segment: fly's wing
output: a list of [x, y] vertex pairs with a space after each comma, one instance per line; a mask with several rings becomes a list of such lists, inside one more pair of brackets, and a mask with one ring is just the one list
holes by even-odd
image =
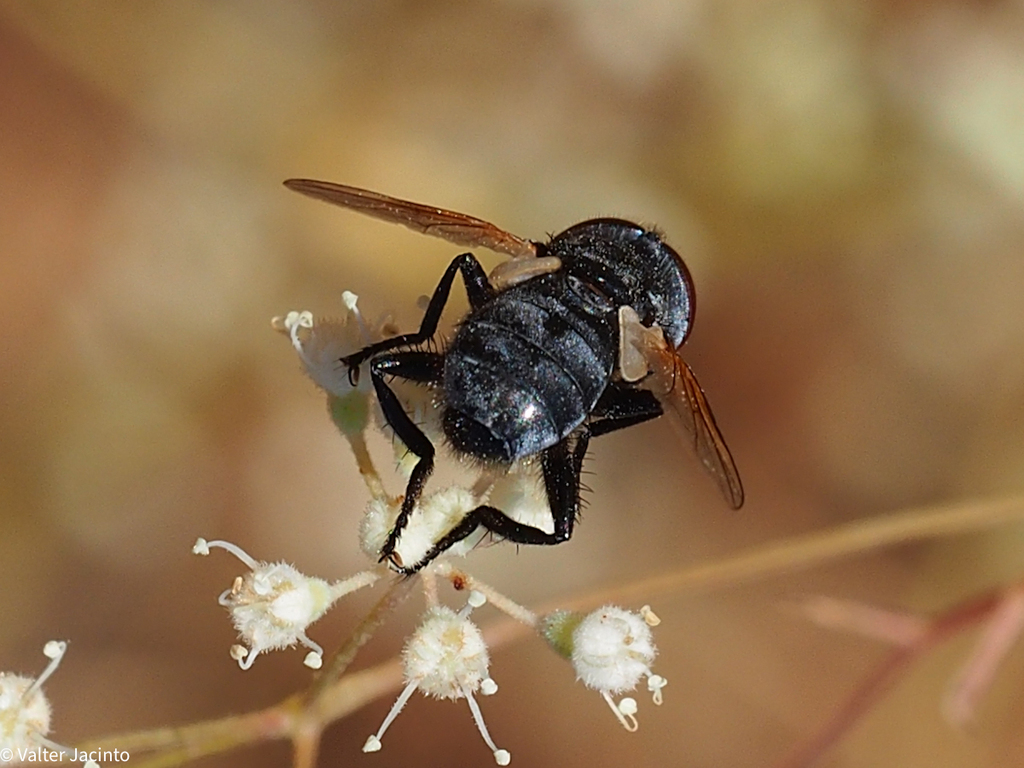
[[[709, 404], [691, 368], [667, 342], [659, 327], [646, 328], [641, 325], [635, 311], [627, 307], [619, 312], [621, 341], [620, 347], [630, 347], [629, 355], [634, 356], [638, 353], [646, 361], [649, 374], [642, 384], [652, 390], [671, 416], [672, 423], [681, 429], [685, 441], [690, 444], [706, 470], [716, 481], [722, 494], [734, 509], [740, 508], [744, 500], [744, 492], [737, 468], [715, 420]], [[630, 371], [637, 363], [620, 350], [620, 373], [626, 381], [631, 380]]]
[[465, 214], [403, 200], [367, 190], [329, 182], [304, 179], [291, 179], [283, 182], [289, 189], [323, 201], [344, 207], [388, 222], [401, 224], [417, 232], [441, 238], [460, 246], [485, 248], [516, 258], [536, 257], [536, 245], [490, 223]]
[[675, 385], [661, 400], [670, 407], [675, 417], [674, 421], [683, 427], [704, 467], [716, 481], [722, 494], [734, 509], [740, 508], [744, 500], [744, 492], [737, 468], [715, 420], [709, 404], [700, 385], [689, 365], [673, 352], [677, 372]]

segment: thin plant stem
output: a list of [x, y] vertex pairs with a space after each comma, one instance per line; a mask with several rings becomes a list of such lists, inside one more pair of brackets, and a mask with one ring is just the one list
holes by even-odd
[[301, 719], [301, 724], [292, 735], [293, 755], [293, 768], [315, 768], [319, 752], [320, 742], [323, 726], [308, 716]]
[[307, 703], [312, 704], [340, 679], [354, 659], [360, 648], [370, 640], [376, 631], [382, 626], [393, 611], [409, 595], [411, 588], [418, 580], [416, 576], [396, 578], [379, 601], [356, 627], [344, 645], [335, 653], [303, 698]]
[[426, 569], [422, 572], [422, 578], [424, 593], [424, 597], [426, 604], [429, 608], [433, 608], [439, 605], [436, 572], [432, 569]]
[[453, 567], [448, 563], [441, 563], [436, 566], [436, 573], [449, 579], [454, 583], [458, 582], [462, 584], [461, 590], [467, 588], [481, 592], [493, 606], [510, 617], [530, 627], [535, 627], [538, 622], [538, 617], [535, 613], [513, 601], [486, 583], [459, 569]]
[[354, 434], [344, 433], [356, 459], [357, 465], [363, 480], [373, 498], [386, 501], [391, 500], [386, 491], [382, 480], [370, 455], [365, 438], [365, 431]]
[[992, 500], [976, 500], [877, 516], [820, 532], [813, 533], [754, 548], [747, 552], [630, 583], [618, 588], [608, 589], [571, 601], [570, 608], [587, 607], [610, 601], [625, 601], [648, 595], [702, 591], [750, 582], [765, 576], [796, 572], [864, 552], [907, 542], [941, 538], [984, 530], [1024, 519], [1024, 496], [1016, 495]]
[[1018, 644], [1024, 625], [1024, 584], [1019, 583], [1008, 590], [995, 608], [968, 659], [944, 697], [942, 710], [947, 721], [956, 727], [964, 727], [977, 710], [978, 701], [990, 688], [999, 668], [1012, 648]]
[[965, 629], [984, 620], [996, 609], [1005, 594], [1005, 587], [972, 598], [954, 607], [932, 621], [926, 633], [916, 643], [896, 649], [867, 677], [821, 729], [779, 763], [776, 768], [811, 768], [876, 704], [892, 689], [912, 663], [939, 644]]
[[[154, 768], [181, 764], [198, 757], [227, 751], [249, 744], [289, 737], [293, 733], [295, 717], [299, 712], [297, 697], [292, 696], [275, 706], [259, 711], [176, 727], [168, 727], [89, 740], [78, 745], [78, 749], [85, 752], [96, 750], [123, 750], [132, 754], [132, 764]], [[158, 750], [160, 754], [140, 759], [135, 755]]]

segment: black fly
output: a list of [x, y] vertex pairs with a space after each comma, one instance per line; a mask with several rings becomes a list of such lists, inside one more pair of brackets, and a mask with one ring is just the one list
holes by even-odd
[[[654, 232], [622, 219], [592, 219], [573, 226], [544, 243], [525, 240], [474, 217], [329, 182], [295, 179], [284, 182], [292, 190], [467, 247], [483, 247], [511, 256], [488, 276], [471, 252], [454, 258], [432, 295], [418, 331], [377, 342], [341, 360], [353, 382], [366, 361], [387, 423], [418, 460], [409, 479], [401, 511], [380, 553], [404, 573], [414, 573], [480, 526], [515, 543], [553, 545], [570, 539], [579, 508], [580, 472], [590, 439], [658, 417], [668, 409], [733, 509], [743, 505], [743, 491], [738, 472], [694, 374], [677, 352], [692, 328], [695, 288], [681, 257]], [[435, 387], [443, 404], [442, 425], [448, 441], [456, 451], [502, 467], [538, 455], [554, 526], [552, 533], [517, 522], [498, 509], [483, 504], [470, 511], [416, 563], [400, 563], [394, 550], [434, 468], [435, 447], [405, 412], [387, 380], [392, 376]], [[434, 336], [457, 273], [463, 276], [471, 309], [443, 354], [418, 348]]]

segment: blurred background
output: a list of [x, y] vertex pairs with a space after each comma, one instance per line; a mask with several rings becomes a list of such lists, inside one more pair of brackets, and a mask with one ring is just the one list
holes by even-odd
[[[317, 391], [269, 320], [294, 308], [340, 316], [342, 290], [357, 292], [368, 317], [389, 311], [408, 330], [418, 325], [417, 296], [430, 293], [456, 248], [286, 192], [280, 181], [293, 175], [335, 180], [470, 213], [537, 240], [590, 216], [613, 215], [658, 225], [688, 263], [698, 288], [698, 318], [685, 354], [704, 385], [746, 484], [747, 506], [732, 513], [665, 424], [653, 423], [597, 440], [588, 463], [589, 506], [572, 542], [553, 548], [494, 547], [473, 553], [466, 566], [519, 601], [531, 605], [680, 568], [775, 539], [917, 505], [1000, 495], [1024, 487], [1024, 3], [909, 0], [498, 0], [483, 2], [276, 0], [175, 1], [0, 0], [0, 669], [37, 675], [46, 639], [72, 640], [62, 668], [48, 685], [59, 742], [261, 708], [309, 683], [298, 650], [265, 656], [243, 675], [226, 654], [235, 637], [215, 598], [241, 568], [223, 552], [202, 561], [189, 553], [196, 536], [231, 539], [261, 560], [287, 559], [305, 572], [336, 580], [366, 566], [355, 537], [367, 493]], [[671, 681], [662, 708], [640, 698], [640, 733], [629, 735], [538, 639], [495, 653], [491, 671], [502, 691], [482, 703], [490, 730], [518, 765], [768, 766], [817, 728], [888, 649], [869, 641], [825, 631], [778, 607], [787, 596], [822, 593], [919, 611], [939, 610], [976, 591], [1021, 576], [1024, 527], [889, 550], [740, 589], [651, 599], [661, 618], [657, 670]], [[966, 733], [943, 723], [939, 700], [972, 641], [965, 635], [931, 654], [825, 761], [834, 766], [1018, 766], [1024, 759], [1024, 648], [1014, 651]], [[358, 752], [392, 704], [382, 699], [327, 731], [321, 765], [490, 765], [465, 706], [416, 697], [372, 756]], [[330, 650], [374, 600], [360, 593], [338, 604], [309, 634]], [[392, 657], [423, 606], [414, 598], [360, 657], [361, 666]], [[285, 743], [204, 760], [210, 766], [287, 766]]]

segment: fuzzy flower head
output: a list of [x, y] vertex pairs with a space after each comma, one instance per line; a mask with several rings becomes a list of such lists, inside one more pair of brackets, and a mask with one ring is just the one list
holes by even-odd
[[7, 673], [0, 673], [0, 747], [16, 750], [39, 748], [39, 737], [46, 737], [50, 730], [51, 710], [49, 703], [41, 689], [42, 685], [58, 666], [66, 650], [66, 642], [50, 641], [44, 647], [44, 653], [51, 661], [38, 679]]
[[[453, 486], [425, 496], [415, 509], [400, 537], [393, 556], [394, 562], [400, 566], [411, 567], [423, 560], [438, 541], [464, 519], [467, 513], [478, 506], [479, 501], [469, 489]], [[401, 499], [390, 500], [375, 498], [369, 502], [360, 527], [360, 540], [363, 551], [372, 558], [376, 558], [394, 525], [401, 508]], [[484, 533], [480, 529], [445, 551], [444, 556], [463, 556], [480, 543]]]
[[489, 658], [486, 646], [479, 629], [468, 618], [471, 611], [485, 602], [485, 596], [475, 591], [470, 594], [468, 604], [459, 613], [445, 606], [436, 606], [428, 610], [419, 626], [406, 642], [402, 655], [406, 686], [376, 734], [367, 739], [363, 752], [380, 751], [382, 736], [417, 689], [433, 697], [452, 699], [466, 698], [474, 720], [485, 742], [491, 750], [497, 764], [504, 766], [510, 762], [510, 753], [496, 747], [484, 723], [483, 716], [473, 694], [478, 691], [487, 696], [497, 692], [497, 686], [488, 675]]
[[407, 642], [403, 650], [402, 659], [406, 683], [412, 683], [425, 694], [436, 698], [457, 699], [477, 690], [488, 676], [489, 657], [486, 645], [477, 626], [466, 617], [445, 606], [437, 606], [428, 611], [419, 627]]
[[651, 666], [656, 655], [651, 629], [661, 621], [646, 605], [638, 612], [633, 612], [614, 606], [606, 606], [586, 615], [565, 611], [556, 612], [545, 617], [541, 629], [543, 635], [557, 652], [570, 659], [579, 679], [588, 687], [600, 692], [625, 728], [636, 731], [636, 700], [626, 696], [616, 705], [611, 696], [634, 688], [645, 676], [655, 704], [662, 703], [662, 690], [667, 682], [662, 676], [651, 674]]
[[537, 462], [519, 461], [508, 470], [495, 477], [488, 494], [488, 504], [504, 511], [507, 516], [516, 521], [550, 533], [554, 531], [554, 522], [545, 488], [541, 479]]
[[322, 616], [339, 597], [375, 581], [380, 576], [373, 572], [365, 572], [333, 585], [321, 579], [306, 576], [287, 563], [257, 562], [237, 546], [225, 541], [207, 541], [200, 538], [192, 549], [195, 554], [208, 555], [210, 548], [222, 548], [232, 553], [250, 569], [245, 575], [236, 577], [233, 586], [220, 595], [218, 602], [228, 610], [238, 634], [245, 644], [232, 646], [231, 654], [243, 670], [248, 670], [260, 653], [291, 647], [299, 643], [310, 649], [304, 662], [308, 666], [317, 670], [322, 664], [323, 649], [305, 635], [306, 628]]
[[[473, 489], [455, 485], [423, 496], [399, 537], [392, 559], [400, 567], [413, 567], [424, 560], [438, 541], [464, 520], [467, 514], [484, 502], [501, 509], [514, 520], [549, 532], [553, 530], [553, 520], [545, 492], [541, 486], [533, 466], [516, 466], [507, 472], [483, 474]], [[377, 495], [368, 504], [360, 528], [361, 547], [370, 558], [376, 558], [393, 528], [401, 509], [402, 500]], [[485, 539], [487, 532], [483, 527], [478, 529], [440, 554], [441, 558], [464, 557]]]
[[[29, 677], [0, 672], [0, 755], [12, 755], [8, 760], [0, 756], [0, 763], [7, 764], [17, 761], [19, 752], [37, 754], [40, 748], [70, 754], [69, 749], [53, 742], [46, 738], [50, 730], [51, 707], [42, 690], [42, 685], [58, 667], [67, 647], [67, 643], [62, 641], [51, 641], [45, 644], [43, 652], [51, 661], [40, 676], [34, 679]], [[99, 768], [93, 760], [86, 762], [86, 768]]]

